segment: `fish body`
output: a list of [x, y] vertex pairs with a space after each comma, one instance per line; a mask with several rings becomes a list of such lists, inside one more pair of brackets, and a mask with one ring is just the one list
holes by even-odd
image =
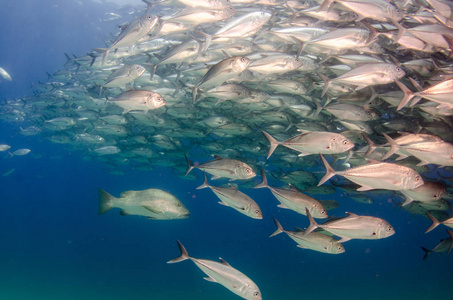
[[5, 80], [12, 81], [12, 77], [10, 75], [7, 71], [0, 67], [0, 76], [4, 78]]
[[132, 82], [139, 77], [145, 72], [145, 68], [136, 64], [131, 65], [127, 65], [120, 68], [114, 71], [106, 80], [102, 87], [109, 87], [107, 88], [116, 87], [120, 87]]
[[133, 20], [123, 28], [121, 32], [111, 45], [110, 47], [104, 50], [104, 54], [103, 58], [102, 65], [105, 65], [106, 60], [110, 50], [122, 47], [128, 47], [132, 46], [142, 38], [144, 37], [158, 25], [159, 19], [157, 16], [150, 15], [146, 14]]
[[137, 215], [144, 216], [151, 219], [167, 220], [189, 218], [190, 213], [180, 201], [176, 197], [169, 193], [158, 189], [150, 189], [139, 191], [127, 191], [122, 193], [119, 198], [114, 197], [101, 189], [98, 189], [98, 199], [99, 203], [98, 214], [102, 214], [113, 208], [121, 208], [120, 214], [125, 215]]
[[14, 152], [10, 153], [10, 156], [22, 156], [26, 155], [31, 152], [31, 150], [26, 148], [22, 148], [22, 149], [15, 150]]
[[356, 190], [359, 191], [366, 191], [374, 189], [401, 190], [414, 189], [424, 184], [423, 179], [416, 171], [411, 168], [397, 164], [374, 161], [372, 161], [368, 164], [348, 169], [344, 171], [337, 171], [333, 170], [323, 156], [321, 154], [321, 158], [326, 169], [326, 173], [317, 185], [319, 186], [335, 175], [340, 175], [345, 177], [355, 183], [359, 184], [361, 187]]
[[340, 254], [345, 252], [345, 247], [334, 238], [330, 236], [320, 233], [316, 232], [312, 232], [308, 234], [304, 234], [304, 231], [290, 231], [284, 230], [280, 223], [274, 217], [274, 222], [277, 226], [277, 230], [271, 235], [271, 237], [283, 232], [285, 233], [292, 239], [297, 243], [299, 248], [313, 250], [319, 252], [331, 254]]
[[257, 285], [249, 278], [246, 275], [234, 268], [220, 257], [221, 262], [217, 262], [204, 259], [197, 259], [189, 256], [187, 251], [181, 243], [177, 241], [182, 255], [167, 262], [168, 263], [177, 263], [189, 259], [209, 277], [205, 278], [206, 281], [218, 283], [244, 299], [253, 300], [258, 300], [262, 299], [261, 293]]
[[252, 178], [256, 176], [256, 174], [250, 166], [243, 162], [233, 159], [228, 159], [215, 155], [213, 160], [198, 165], [194, 165], [186, 156], [186, 160], [189, 165], [186, 172], [186, 176], [193, 168], [197, 168], [215, 176], [211, 179], [215, 179], [223, 177], [233, 179], [231, 180], [242, 179], [248, 179]]
[[123, 114], [134, 110], [141, 110], [147, 112], [147, 111], [159, 108], [165, 105], [166, 103], [163, 97], [157, 93], [151, 91], [145, 90], [131, 90], [120, 94], [113, 98], [108, 100], [109, 101], [123, 108], [124, 109]]
[[238, 56], [240, 57], [231, 57], [223, 60], [211, 67], [208, 71], [194, 88], [193, 93], [193, 101], [195, 102], [198, 89], [202, 89], [211, 88], [222, 84], [226, 81], [238, 75], [245, 70], [250, 63], [250, 59], [244, 57]]
[[322, 153], [320, 154], [335, 154], [347, 151], [353, 148], [354, 144], [347, 138], [338, 133], [326, 132], [306, 132], [281, 142], [279, 142], [266, 132], [262, 131], [263, 135], [267, 138], [270, 144], [270, 148], [268, 153], [267, 160], [272, 154], [278, 145], [282, 145], [288, 148], [301, 152], [299, 156]]
[[343, 218], [326, 222], [320, 225], [316, 223], [310, 213], [307, 210], [307, 215], [310, 221], [310, 226], [305, 230], [305, 234], [309, 234], [317, 228], [321, 228], [341, 238], [340, 242], [345, 242], [354, 239], [379, 239], [386, 238], [393, 235], [395, 232], [394, 228], [386, 221], [380, 218], [369, 216], [360, 216], [353, 213], [347, 213], [348, 217]]
[[353, 69], [331, 80], [327, 80], [323, 90], [322, 95], [324, 95], [329, 87], [331, 83], [335, 83], [346, 84], [354, 86], [357, 86], [357, 89], [360, 89], [371, 86], [392, 83], [405, 76], [405, 72], [399, 67], [391, 63], [369, 63], [371, 64], [366, 64]]
[[204, 173], [204, 183], [196, 189], [210, 188], [216, 195], [221, 201], [219, 203], [226, 206], [230, 207], [249, 217], [256, 219], [261, 219], [263, 218], [261, 210], [258, 205], [255, 201], [245, 194], [241, 192], [236, 188], [230, 184], [229, 188], [217, 186], [213, 186], [208, 183], [206, 176]]
[[328, 218], [327, 212], [322, 204], [317, 200], [296, 190], [295, 188], [290, 185], [291, 189], [285, 189], [272, 187], [268, 185], [267, 179], [265, 173], [261, 168], [262, 182], [253, 188], [262, 188], [266, 187], [270, 189], [272, 193], [277, 199], [282, 204], [278, 207], [289, 209], [301, 214], [306, 215], [306, 210], [310, 211], [312, 215], [316, 218]]
[[10, 149], [11, 147], [10, 145], [4, 144], [0, 144], [0, 152], [6, 151]]

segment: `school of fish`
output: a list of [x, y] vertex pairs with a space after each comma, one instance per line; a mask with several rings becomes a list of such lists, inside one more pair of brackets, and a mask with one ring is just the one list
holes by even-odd
[[[301, 248], [329, 254], [340, 254], [348, 250], [343, 244], [352, 239], [381, 239], [395, 235], [395, 229], [384, 219], [354, 211], [342, 218], [331, 218], [331, 210], [342, 205], [336, 200], [317, 200], [317, 195], [341, 192], [357, 202], [373, 204], [373, 195], [388, 193], [395, 203], [411, 213], [427, 217], [432, 223], [427, 232], [441, 225], [453, 228], [451, 213], [451, 177], [446, 176], [453, 166], [453, 2], [446, 0], [201, 0], [197, 1], [177, 0], [145, 1], [146, 7], [124, 23], [115, 37], [106, 42], [106, 48], [94, 48], [84, 57], [66, 54], [67, 62], [62, 70], [49, 75], [48, 81], [35, 86], [33, 96], [7, 101], [0, 107], [0, 118], [8, 122], [20, 122], [22, 135], [40, 135], [71, 150], [78, 151], [88, 158], [104, 161], [113, 174], [121, 174], [126, 167], [151, 171], [158, 166], [171, 169], [175, 176], [199, 182], [197, 189], [209, 188], [223, 205], [253, 219], [271, 218], [262, 214], [259, 204], [242, 191], [251, 188], [268, 188], [281, 207], [305, 216], [310, 225], [305, 229], [285, 230], [275, 217], [276, 230], [271, 236], [284, 232]], [[155, 219], [177, 219], [189, 217], [190, 213], [179, 200], [167, 192], [153, 188], [145, 191], [126, 191], [118, 199], [99, 188], [99, 215], [118, 207], [123, 215], [140, 215]], [[218, 283], [245, 299], [262, 299], [256, 283], [224, 261], [218, 262], [190, 257], [182, 244], [178, 241], [181, 256], [168, 263], [190, 260], [208, 275], [207, 280]], [[448, 230], [448, 237], [431, 250], [422, 247], [425, 254], [450, 252], [453, 246], [452, 233]], [[221, 178], [235, 182], [227, 186], [215, 185], [212, 181]], [[120, 14], [110, 13], [116, 23], [123, 18]], [[258, 185], [253, 180], [259, 172], [262, 180]], [[432, 180], [432, 172], [440, 175], [442, 180]], [[9, 145], [1, 145], [0, 151], [8, 151]], [[323, 224], [314, 219], [327, 219]], [[8, 78], [0, 67], [2, 77]]]

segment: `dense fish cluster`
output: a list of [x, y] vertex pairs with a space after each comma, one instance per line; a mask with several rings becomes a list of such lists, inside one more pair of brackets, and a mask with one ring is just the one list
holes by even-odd
[[[400, 206], [412, 213], [429, 217], [433, 223], [428, 232], [440, 225], [453, 227], [449, 199], [450, 177], [434, 183], [429, 173], [435, 171], [441, 175], [453, 165], [453, 74], [451, 60], [453, 53], [453, 4], [446, 0], [326, 0], [322, 1], [240, 0], [165, 0], [157, 2], [145, 1], [148, 7], [123, 25], [117, 35], [107, 42], [107, 48], [96, 48], [83, 57], [66, 54], [68, 60], [63, 69], [49, 76], [48, 82], [37, 85], [33, 97], [6, 101], [0, 108], [0, 118], [6, 121], [27, 122], [20, 134], [42, 136], [90, 158], [105, 161], [112, 173], [119, 174], [124, 167], [151, 170], [157, 166], [171, 169], [176, 176], [200, 180], [201, 171], [205, 171], [204, 182], [197, 189], [210, 188], [222, 203], [253, 219], [265, 218], [256, 202], [240, 190], [248, 188], [268, 188], [283, 207], [305, 215], [310, 224], [307, 229], [286, 230], [274, 219], [277, 229], [271, 236], [284, 232], [301, 247], [324, 253], [339, 254], [345, 251], [344, 243], [351, 239], [380, 239], [393, 235], [396, 230], [384, 219], [350, 212], [347, 217], [329, 219], [329, 212], [342, 203], [316, 200], [318, 194], [333, 194], [340, 190], [357, 202], [372, 204], [374, 193], [386, 193]], [[188, 218], [189, 213], [179, 200], [164, 191], [153, 190], [124, 192], [118, 199], [99, 189], [100, 214], [114, 207], [120, 207], [123, 214], [137, 214], [156, 219]], [[209, 276], [208, 280], [219, 283], [246, 299], [262, 299], [259, 290], [251, 280], [224, 261], [220, 263], [190, 257], [180, 242], [181, 256], [170, 263], [190, 259]], [[452, 245], [451, 230], [450, 237], [431, 250], [424, 249], [425, 254], [450, 252]], [[235, 181], [238, 185], [217, 186], [208, 181], [206, 174]], [[260, 171], [262, 182], [255, 186], [251, 181]], [[328, 220], [320, 225], [314, 218]], [[120, 15], [113, 13], [117, 22]]]

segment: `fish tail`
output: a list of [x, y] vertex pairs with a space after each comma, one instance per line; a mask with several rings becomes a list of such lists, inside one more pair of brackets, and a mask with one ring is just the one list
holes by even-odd
[[306, 209], [306, 214], [309, 220], [310, 224], [306, 229], [303, 235], [307, 235], [312, 232], [317, 228], [320, 226], [316, 223], [316, 222], [307, 208]]
[[448, 252], [446, 253], [448, 254], [450, 253], [453, 247], [453, 231], [452, 231], [448, 229], [446, 230], [451, 240]]
[[318, 72], [317, 74], [318, 74], [325, 83], [325, 84], [322, 91], [321, 98], [324, 96], [328, 89], [331, 83], [331, 80], [329, 78], [322, 74]]
[[275, 224], [277, 228], [275, 232], [270, 235], [269, 237], [272, 237], [283, 232], [285, 232], [285, 231], [281, 225], [276, 218], [273, 218]]
[[320, 154], [322, 161], [326, 169], [326, 174], [322, 177], [317, 186], [319, 186], [326, 182], [328, 180], [332, 177], [336, 175], [336, 173], [335, 171], [329, 164], [323, 156], [324, 155]]
[[420, 248], [425, 252], [424, 258], [423, 256], [423, 260], [426, 260], [428, 256], [432, 251], [429, 250], [423, 247]]
[[180, 256], [169, 261], [166, 263], [175, 263], [180, 262], [186, 260], [190, 258], [187, 251], [180, 241], [178, 240], [177, 239], [178, 246], [181, 252], [181, 254]]
[[400, 206], [404, 206], [409, 204], [413, 202], [414, 200], [413, 198], [406, 195], [404, 195], [405, 199], [404, 203]]
[[197, 189], [201, 189], [210, 187], [210, 186], [207, 180], [206, 172], [204, 172], [204, 183], [196, 188]]
[[262, 168], [261, 167], [261, 172], [262, 182], [254, 186], [253, 188], [263, 188], [268, 187], [268, 184], [264, 169]]
[[397, 110], [399, 110], [403, 108], [414, 96], [414, 93], [410, 90], [401, 82], [397, 80], [395, 82], [403, 92], [404, 93], [404, 97], [403, 98], [400, 102], [397, 108]]
[[113, 200], [116, 198], [114, 197], [105, 191], [99, 188], [98, 189], [98, 213], [99, 215], [103, 214], [113, 208]]
[[186, 160], [188, 164], [188, 167], [186, 171], [185, 175], [186, 177], [189, 173], [194, 167], [193, 163], [188, 159], [186, 155], [185, 156]]
[[103, 67], [106, 63], [109, 52], [109, 49], [106, 49], [104, 53], [103, 54], [102, 65]]
[[364, 133], [362, 133], [362, 135], [364, 139], [367, 143], [368, 145], [368, 149], [366, 153], [365, 152], [365, 157], [371, 154], [377, 147], [373, 141]]
[[439, 225], [440, 223], [432, 214], [428, 213], [427, 214], [428, 218], [434, 223], [424, 232], [427, 233], [431, 231]]
[[195, 86], [192, 90], [192, 99], [194, 105], [197, 101], [197, 98], [198, 88], [196, 87]]
[[263, 131], [262, 132], [263, 134], [269, 142], [270, 144], [270, 148], [268, 152], [268, 155], [266, 159], [270, 159], [269, 158], [273, 153], [277, 147], [280, 143], [269, 134], [267, 132]]
[[384, 160], [388, 158], [399, 150], [399, 146], [391, 137], [384, 133], [382, 133], [385, 138], [389, 144], [390, 146], [390, 148], [388, 152], [383, 156], [382, 160]]

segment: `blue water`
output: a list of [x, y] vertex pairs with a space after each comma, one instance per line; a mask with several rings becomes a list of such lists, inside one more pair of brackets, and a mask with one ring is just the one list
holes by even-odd
[[[384, 240], [355, 240], [345, 243], [346, 252], [340, 255], [328, 255], [298, 248], [290, 238], [282, 234], [272, 238], [267, 237], [276, 229], [271, 217], [276, 217], [285, 229], [308, 226], [307, 217], [276, 207], [278, 202], [267, 189], [243, 190], [261, 206], [264, 220], [254, 220], [218, 204], [218, 200], [209, 189], [195, 190], [202, 182], [202, 174], [197, 169], [198, 180], [192, 181], [176, 177], [163, 167], [147, 172], [124, 167], [125, 176], [110, 175], [108, 166], [96, 160], [87, 161], [76, 152], [66, 150], [64, 145], [54, 144], [38, 136], [26, 137], [19, 134], [20, 128], [31, 124], [0, 122], [0, 142], [19, 148], [29, 148], [33, 151], [27, 156], [7, 158], [5, 153], [0, 153], [0, 172], [15, 168], [13, 173], [0, 179], [0, 299], [30, 300], [47, 299], [239, 299], [220, 285], [203, 280], [204, 274], [189, 261], [173, 264], [165, 262], [180, 255], [176, 242], [179, 238], [192, 257], [216, 260], [221, 257], [254, 280], [260, 288], [264, 299], [449, 299], [453, 290], [453, 256], [433, 254], [424, 262], [421, 246], [431, 249], [446, 235], [444, 226], [424, 235], [430, 221], [422, 216], [412, 216], [406, 211], [396, 208], [387, 197], [375, 197], [372, 205], [356, 203], [340, 195], [319, 197], [323, 199], [335, 199], [342, 204], [334, 213], [340, 216], [346, 211], [386, 218], [394, 227], [397, 234]], [[102, 47], [107, 33], [116, 31], [112, 23], [98, 23], [110, 6], [89, 1], [74, 2], [53, 0], [27, 1], [2, 0], [0, 12], [0, 65], [11, 73], [14, 82], [1, 81], [0, 86], [0, 99], [13, 99], [32, 94], [32, 83], [48, 80], [45, 72], [54, 73], [65, 63], [64, 52], [81, 56], [94, 47]], [[157, 221], [135, 216], [120, 216], [116, 208], [98, 217], [97, 211], [97, 187], [117, 196], [123, 191], [157, 188], [169, 191], [182, 201], [192, 214], [187, 220]]]

